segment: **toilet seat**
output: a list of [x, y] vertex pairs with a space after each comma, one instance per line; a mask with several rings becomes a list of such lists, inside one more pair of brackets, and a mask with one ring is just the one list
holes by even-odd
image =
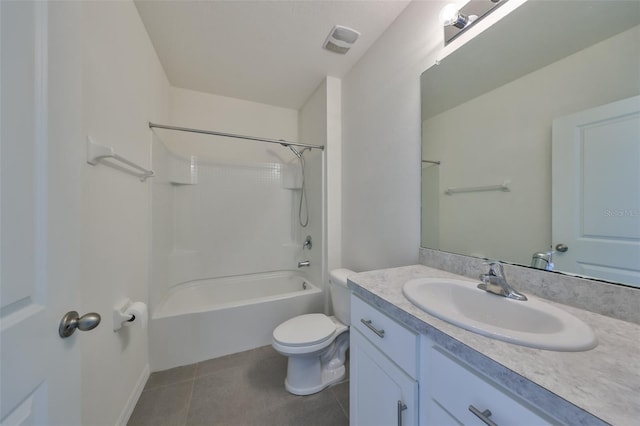
[[298, 316], [288, 320], [279, 325], [273, 332], [273, 338], [279, 345], [290, 347], [299, 347], [316, 345], [326, 341], [333, 336], [336, 330], [336, 324], [327, 315], [317, 313], [315, 314], [307, 314]]

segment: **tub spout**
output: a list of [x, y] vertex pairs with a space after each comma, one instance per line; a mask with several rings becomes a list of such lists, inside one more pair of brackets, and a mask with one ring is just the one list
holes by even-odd
[[298, 262], [298, 268], [307, 267], [311, 266], [310, 265], [310, 261], [306, 260], [308, 261], [302, 261]]

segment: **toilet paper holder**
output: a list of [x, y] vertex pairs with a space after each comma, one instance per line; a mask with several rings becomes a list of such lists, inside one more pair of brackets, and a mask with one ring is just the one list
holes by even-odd
[[[134, 305], [134, 304], [131, 300], [127, 298], [115, 306], [113, 312], [113, 328], [114, 332], [120, 330], [123, 326], [127, 326], [132, 325], [135, 321], [136, 323], [140, 322], [145, 329], [147, 320], [146, 316], [146, 312], [142, 313], [142, 318], [137, 318], [135, 314], [129, 311]], [[135, 305], [139, 305], [139, 303], [135, 304]]]

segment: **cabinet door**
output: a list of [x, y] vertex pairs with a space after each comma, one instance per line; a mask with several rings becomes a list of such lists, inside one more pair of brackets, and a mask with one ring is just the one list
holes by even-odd
[[350, 426], [372, 426], [417, 425], [418, 421], [417, 416], [418, 386], [417, 382], [401, 370], [356, 330], [352, 328], [351, 334], [350, 363], [351, 374], [350, 383]]

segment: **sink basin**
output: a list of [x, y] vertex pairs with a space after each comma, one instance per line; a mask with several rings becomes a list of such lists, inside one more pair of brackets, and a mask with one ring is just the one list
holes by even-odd
[[437, 278], [421, 278], [408, 281], [403, 288], [404, 295], [415, 305], [429, 314], [460, 327], [479, 334], [516, 344], [541, 349], [561, 351], [582, 351], [591, 349], [598, 345], [597, 339], [592, 329], [578, 318], [556, 307], [530, 296], [527, 301], [518, 301], [495, 295], [479, 289], [473, 282], [453, 279]]

